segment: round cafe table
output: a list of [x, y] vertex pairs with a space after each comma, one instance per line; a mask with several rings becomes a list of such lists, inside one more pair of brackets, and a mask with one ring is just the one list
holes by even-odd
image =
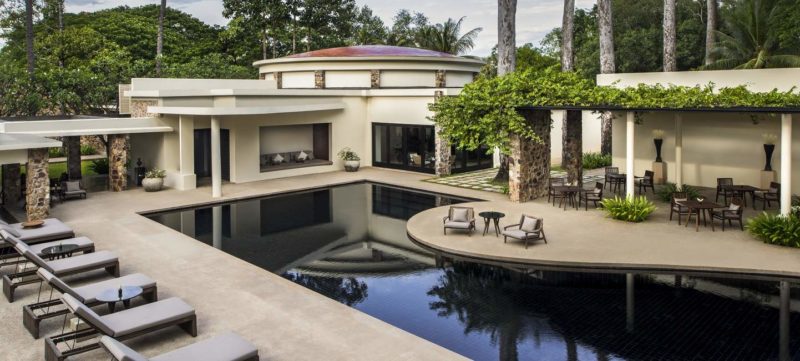
[[99, 294], [96, 298], [99, 302], [107, 303], [110, 314], [111, 313], [115, 312], [116, 303], [121, 301], [125, 309], [129, 308], [132, 299], [142, 294], [143, 290], [141, 287], [135, 286], [123, 286], [120, 288], [109, 289]]
[[497, 237], [500, 234], [499, 219], [504, 217], [505, 215], [504, 213], [493, 211], [486, 211], [478, 213], [484, 220], [484, 228], [483, 235], [486, 235], [490, 226], [490, 222], [493, 221], [496, 235]]
[[71, 257], [74, 251], [78, 249], [78, 245], [72, 244], [59, 244], [61, 245], [52, 246], [44, 248], [41, 252], [43, 256], [47, 257], [51, 261], [57, 259]]

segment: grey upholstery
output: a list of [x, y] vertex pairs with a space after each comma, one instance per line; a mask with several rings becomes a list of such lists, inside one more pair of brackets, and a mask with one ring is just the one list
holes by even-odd
[[37, 270], [39, 277], [63, 294], [68, 294], [85, 304], [92, 304], [97, 302], [96, 297], [101, 293], [109, 289], [117, 288], [121, 285], [142, 287], [144, 289], [151, 288], [156, 286], [156, 281], [143, 274], [139, 273], [124, 276], [117, 278], [102, 281], [74, 288], [68, 285], [59, 278], [43, 268]]
[[523, 214], [518, 224], [506, 226], [501, 234], [504, 236], [504, 243], [507, 242], [508, 238], [524, 241], [526, 250], [530, 241], [543, 240], [547, 243], [543, 228], [543, 219]]
[[443, 223], [444, 233], [446, 234], [447, 229], [467, 230], [471, 233], [475, 228], [475, 213], [473, 208], [469, 207], [451, 206], [446, 217], [443, 218]]
[[470, 229], [472, 223], [468, 222], [448, 221], [444, 224], [445, 228], [460, 229]]
[[23, 255], [31, 262], [55, 275], [71, 274], [83, 270], [96, 269], [112, 263], [118, 262], [117, 256], [108, 251], [102, 251], [84, 254], [62, 259], [51, 261], [46, 261], [32, 251], [30, 247], [22, 243], [19, 243], [14, 246], [19, 253]]
[[[77, 251], [85, 251], [94, 249], [93, 241], [86, 237], [77, 237], [73, 238], [70, 238], [57, 241], [53, 241], [31, 245], [29, 245], [31, 252], [41, 256], [44, 249], [52, 246], [56, 246], [62, 244], [70, 244], [77, 245], [78, 247]], [[0, 229], [0, 238], [7, 242], [12, 246], [22, 242], [19, 238], [14, 236], [5, 230]]]
[[526, 232], [518, 229], [516, 230], [505, 230], [501, 233], [505, 236], [521, 240], [524, 240], [528, 238], [537, 239], [539, 238], [539, 232]]
[[112, 314], [101, 316], [68, 294], [63, 294], [62, 300], [72, 312], [105, 335], [117, 338], [126, 336], [136, 332], [172, 323], [177, 320], [194, 315], [196, 310], [179, 298], [171, 298], [120, 311]]
[[23, 228], [21, 223], [17, 223], [6, 226], [0, 225], [0, 229], [6, 228], [6, 230], [10, 230], [12, 234], [27, 244], [31, 244], [74, 237], [74, 231], [68, 226], [59, 220], [54, 218], [48, 218], [44, 220], [44, 225], [37, 228]]
[[105, 336], [101, 337], [100, 342], [101, 346], [107, 350], [113, 357], [119, 361], [181, 361], [185, 360], [200, 361], [239, 361], [256, 359], [258, 355], [258, 350], [249, 342], [232, 332], [226, 332], [219, 335], [167, 353], [149, 359], [110, 337]]

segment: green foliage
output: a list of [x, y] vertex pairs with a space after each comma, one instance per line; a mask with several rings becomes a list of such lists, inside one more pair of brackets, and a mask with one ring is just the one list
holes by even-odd
[[58, 158], [65, 157], [66, 155], [63, 147], [55, 147], [53, 148], [49, 148], [48, 150], [49, 158]]
[[610, 154], [603, 154], [599, 152], [590, 152], [586, 153], [583, 153], [582, 158], [583, 166], [583, 170], [596, 169], [610, 166], [612, 161]]
[[[551, 68], [560, 69], [560, 59], [547, 53], [545, 49], [535, 47], [533, 44], [529, 43], [517, 48], [516, 53], [516, 71], [525, 71], [531, 69], [535, 71], [539, 71]], [[492, 51], [491, 55], [485, 60], [486, 64], [481, 70], [482, 77], [493, 77], [497, 76], [497, 50], [495, 46]]]
[[109, 174], [109, 163], [107, 158], [102, 158], [100, 159], [92, 160], [90, 166], [89, 164], [89, 169], [96, 174]]
[[337, 154], [340, 159], [346, 161], [359, 161], [360, 157], [353, 151], [348, 147], [346, 147], [342, 149]]
[[800, 218], [793, 214], [788, 216], [776, 215], [772, 215], [765, 212], [760, 215], [750, 219], [747, 223], [746, 228], [750, 234], [766, 243], [792, 247], [800, 247]]
[[612, 199], [608, 198], [601, 201], [603, 208], [611, 218], [630, 222], [641, 222], [647, 219], [651, 213], [655, 211], [656, 209], [655, 205], [645, 197], [641, 196], [633, 198], [627, 198], [623, 199], [616, 196]]
[[692, 187], [685, 184], [679, 188], [675, 183], [667, 182], [662, 186], [657, 189], [656, 195], [660, 200], [667, 203], [671, 202], [671, 197], [673, 193], [678, 192], [686, 192], [689, 199], [694, 199], [700, 197], [700, 192], [696, 189]]
[[145, 173], [145, 178], [165, 178], [166, 176], [166, 171], [162, 169], [155, 168], [150, 170]]
[[93, 146], [86, 144], [84, 144], [80, 146], [80, 154], [83, 156], [95, 155], [99, 153], [97, 151]]
[[461, 27], [465, 18], [461, 17], [458, 21], [448, 18], [444, 23], [440, 24], [430, 25], [422, 27], [417, 35], [417, 45], [422, 48], [458, 55], [468, 52], [475, 46], [474, 42], [482, 28], [477, 28], [470, 30], [461, 35]]

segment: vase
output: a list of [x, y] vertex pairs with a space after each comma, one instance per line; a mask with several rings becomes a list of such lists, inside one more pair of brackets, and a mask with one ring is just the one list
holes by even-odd
[[774, 153], [775, 145], [773, 144], [764, 144], [764, 147], [766, 159], [764, 171], [771, 171], [773, 170], [771, 165], [773, 153]]
[[153, 192], [160, 191], [163, 187], [163, 178], [144, 178], [142, 181], [142, 187], [143, 185], [145, 191], [148, 192]]
[[656, 162], [662, 162], [661, 151], [662, 151], [663, 139], [654, 139], [654, 141], [656, 148], [657, 155], [656, 160]]
[[348, 172], [357, 172], [360, 166], [360, 161], [356, 161], [351, 160], [343, 162], [345, 163], [345, 170]]

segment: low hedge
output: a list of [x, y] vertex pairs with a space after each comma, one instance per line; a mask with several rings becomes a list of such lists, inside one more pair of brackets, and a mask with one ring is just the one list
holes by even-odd
[[646, 197], [642, 196], [631, 198], [621, 198], [617, 196], [613, 198], [608, 198], [601, 201], [603, 208], [610, 217], [614, 219], [630, 222], [642, 222], [648, 218], [656, 209], [656, 206], [650, 201]]
[[750, 234], [766, 243], [790, 247], [800, 248], [800, 218], [795, 212], [787, 216], [764, 213], [751, 219], [747, 222], [746, 229]]

